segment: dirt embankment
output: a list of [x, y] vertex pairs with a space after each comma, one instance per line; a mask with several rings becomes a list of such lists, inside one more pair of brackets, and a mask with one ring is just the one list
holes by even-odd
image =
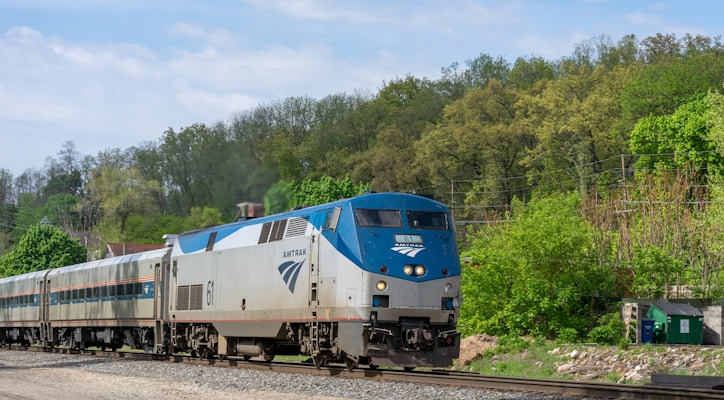
[[[700, 376], [721, 374], [724, 357], [724, 347], [711, 347], [676, 345], [632, 346], [626, 349], [615, 346], [576, 345], [562, 345], [547, 352], [558, 360], [551, 367], [560, 378], [582, 381], [604, 380], [616, 375], [619, 383], [641, 383], [650, 381], [651, 374], [662, 373], [684, 374]], [[496, 346], [496, 337], [484, 335], [475, 335], [463, 339], [457, 367], [467, 366], [487, 350]], [[531, 364], [539, 361], [531, 359]]]

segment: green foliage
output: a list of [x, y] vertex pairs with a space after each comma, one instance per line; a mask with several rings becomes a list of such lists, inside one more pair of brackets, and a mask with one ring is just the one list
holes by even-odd
[[[37, 224], [41, 221], [43, 216], [40, 210], [43, 204], [40, 199], [40, 197], [32, 193], [24, 193], [19, 197], [17, 209], [17, 215], [14, 222], [15, 225], [21, 227], [29, 227]], [[12, 236], [15, 242], [19, 241], [26, 232], [22, 230], [15, 230], [15, 234]]]
[[708, 139], [713, 142], [717, 152], [720, 156], [724, 156], [724, 95], [717, 92], [709, 92], [704, 100], [707, 105], [707, 110], [705, 113], [704, 118], [709, 129], [709, 135]]
[[[649, 53], [668, 54], [640, 68], [634, 78], [626, 87], [620, 99], [621, 104], [625, 117], [633, 121], [652, 115], [657, 116], [672, 114], [682, 103], [696, 93], [705, 93], [710, 90], [720, 88], [724, 74], [724, 59], [721, 55], [721, 43], [710, 45], [710, 48], [691, 52], [687, 55], [676, 54], [666, 51], [654, 51]], [[672, 47], [676, 52], [680, 51], [674, 43]]]
[[294, 202], [299, 206], [308, 206], [326, 203], [338, 200], [342, 198], [347, 198], [360, 195], [369, 190], [369, 184], [360, 183], [354, 184], [348, 176], [343, 180], [336, 180], [328, 176], [315, 180], [309, 179], [303, 181], [296, 186]]
[[75, 195], [61, 193], [50, 196], [39, 210], [39, 213], [46, 217], [55, 225], [66, 225], [62, 223], [66, 221], [68, 226], [77, 225], [78, 221], [78, 217], [75, 212], [76, 205], [78, 204], [78, 199]]
[[557, 337], [557, 341], [561, 343], [565, 343], [569, 344], [578, 343], [580, 340], [580, 334], [575, 328], [565, 327], [560, 329]]
[[[124, 150], [112, 149], [81, 159], [71, 141], [64, 144], [58, 160], [50, 160], [43, 170], [31, 170], [14, 179], [0, 168], [0, 253], [5, 252], [46, 215], [56, 224], [95, 242], [160, 243], [162, 235], [232, 220], [239, 202], [264, 202], [267, 214], [356, 195], [371, 187], [379, 191], [424, 191], [449, 204], [459, 222], [508, 220], [501, 224], [481, 223], [477, 230], [460, 229], [461, 246], [472, 261], [463, 267], [463, 304], [460, 321], [467, 333], [482, 332], [572, 338], [583, 335], [591, 325], [594, 300], [613, 294], [673, 295], [660, 289], [672, 285], [693, 290], [696, 297], [724, 297], [724, 195], [720, 183], [714, 179], [724, 156], [724, 102], [720, 94], [724, 65], [721, 38], [657, 35], [638, 41], [632, 34], [615, 43], [603, 36], [577, 45], [572, 55], [551, 62], [538, 58], [520, 58], [513, 63], [484, 54], [445, 70], [438, 81], [410, 76], [389, 80], [375, 93], [333, 94], [319, 100], [295, 96], [237, 113], [228, 123], [196, 124], [163, 132], [159, 140]], [[621, 175], [638, 159], [638, 167], [661, 167], [647, 174]], [[632, 150], [638, 154], [670, 153], [674, 156], [621, 158]]]
[[715, 174], [720, 171], [724, 165], [724, 158], [714, 151], [715, 145], [710, 139], [709, 128], [707, 121], [709, 110], [708, 99], [702, 92], [691, 97], [690, 101], [677, 108], [673, 114], [667, 115], [646, 117], [639, 120], [631, 133], [630, 148], [633, 153], [642, 155], [635, 166], [640, 169], [652, 169], [658, 164], [669, 168], [695, 166], [708, 174]]
[[270, 215], [290, 210], [294, 206], [293, 202], [295, 186], [293, 182], [277, 181], [267, 192], [264, 196], [264, 200], [265, 214]]
[[655, 245], [643, 244], [637, 246], [633, 259], [634, 267], [632, 271], [634, 275], [633, 286], [635, 289], [635, 295], [644, 298], [663, 298], [664, 293], [664, 289], [674, 283], [673, 279], [683, 272], [686, 264], [686, 260], [678, 259], [669, 251]]
[[463, 253], [463, 257], [470, 257], [471, 263], [463, 266], [462, 289], [464, 301], [461, 308], [461, 320], [465, 321], [464, 334], [485, 333], [499, 335], [508, 333], [552, 337], [556, 336], [563, 328], [572, 328], [580, 332], [592, 323], [590, 299], [598, 295], [606, 296], [612, 292], [614, 278], [598, 263], [597, 254], [609, 251], [593, 240], [592, 228], [582, 217], [578, 210], [579, 198], [575, 193], [553, 195], [542, 198], [535, 197], [526, 205], [515, 201], [509, 222], [485, 228], [473, 237], [471, 248]]
[[56, 268], [86, 261], [87, 257], [85, 248], [81, 246], [78, 240], [70, 238], [66, 233], [50, 225], [40, 224], [31, 227], [10, 253], [6, 254], [0, 258], [0, 276], [8, 276], [52, 268]]
[[624, 334], [625, 334], [625, 325], [617, 312], [600, 316], [597, 326], [590, 330], [587, 337], [590, 342], [605, 345], [613, 345], [622, 343], [622, 340], [626, 341]]
[[621, 116], [619, 97], [632, 76], [632, 67], [622, 66], [610, 70], [601, 65], [591, 66], [588, 62], [579, 61], [566, 63], [567, 71], [556, 79], [546, 84], [539, 94], [522, 99], [516, 106], [523, 109], [522, 115], [528, 115], [523, 126], [535, 135], [535, 148], [526, 154], [523, 165], [527, 166], [531, 179], [539, 183], [541, 190], [557, 191], [566, 190], [578, 190], [583, 193], [601, 178], [600, 172], [615, 167], [619, 155], [625, 152], [625, 143], [628, 132], [618, 126]]
[[511, 334], [506, 334], [498, 338], [496, 349], [496, 353], [515, 353], [523, 351], [530, 347], [531, 343], [526, 340], [519, 335]]
[[724, 274], [722, 270], [724, 263], [724, 186], [720, 178], [716, 178], [709, 186], [711, 202], [704, 213], [697, 214], [695, 224], [691, 235], [693, 240], [698, 244], [695, 249], [696, 257], [691, 258], [692, 262], [701, 272], [693, 274], [693, 283], [701, 289], [702, 297], [715, 299], [724, 298]]
[[220, 211], [210, 207], [193, 207], [189, 216], [185, 218], [171, 215], [158, 215], [151, 217], [130, 216], [127, 222], [126, 227], [125, 243], [133, 243], [154, 244], [163, 243], [163, 236], [167, 234], [176, 234], [191, 230], [217, 225], [231, 221], [224, 221]]
[[184, 223], [185, 227], [184, 230], [193, 230], [221, 224], [228, 221], [224, 221], [220, 211], [211, 207], [193, 207], [189, 216], [185, 219]]
[[7, 204], [0, 204], [0, 256], [1, 256], [11, 249], [14, 242], [13, 236], [14, 217], [18, 211], [14, 205], [6, 203]]
[[[182, 217], [171, 215], [158, 215], [150, 217], [138, 216], [129, 216], [126, 225], [126, 233], [121, 243], [154, 244], [163, 243], [163, 236], [166, 234], [176, 234], [186, 231], [186, 219]], [[107, 242], [117, 242], [112, 239]], [[108, 238], [109, 236], [103, 236]]]
[[505, 351], [497, 347], [491, 350], [485, 351], [482, 356], [472, 362], [465, 370], [486, 375], [503, 376], [517, 376], [531, 378], [553, 379], [557, 378], [555, 373], [556, 365], [560, 363], [560, 356], [552, 354], [551, 350], [554, 348], [551, 344], [537, 342], [527, 345], [523, 345], [519, 347], [520, 351], [513, 347], [504, 346], [511, 351]]
[[[475, 179], [465, 196], [464, 203], [482, 206], [508, 204], [518, 189], [529, 184], [523, 179], [513, 180], [504, 178], [526, 175], [521, 162], [526, 153], [532, 150], [534, 139], [529, 130], [520, 125], [520, 117], [515, 106], [525, 95], [522, 91], [504, 88], [498, 81], [493, 80], [484, 87], [471, 89], [460, 99], [445, 108], [443, 122], [425, 132], [417, 143], [415, 163], [402, 162], [395, 167], [390, 166], [382, 176], [391, 179], [394, 174], [410, 174], [408, 164], [419, 166], [420, 174], [447, 189], [450, 179]], [[401, 144], [385, 151], [379, 151], [378, 156], [386, 154], [390, 160], [400, 160], [405, 153]], [[405, 181], [397, 176], [396, 181]], [[474, 219], [472, 215], [465, 216]]]

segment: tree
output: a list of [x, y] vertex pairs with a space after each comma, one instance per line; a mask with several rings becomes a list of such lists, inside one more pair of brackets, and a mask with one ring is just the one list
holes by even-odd
[[477, 57], [466, 61], [467, 70], [464, 73], [464, 79], [468, 88], [479, 87], [486, 87], [491, 81], [495, 80], [505, 86], [507, 85], [510, 69], [510, 63], [501, 56], [494, 58], [487, 54], [481, 54]]
[[691, 233], [691, 238], [695, 248], [691, 251], [692, 277], [691, 282], [702, 298], [720, 298], [724, 297], [724, 246], [724, 186], [721, 182], [721, 178], [717, 178], [709, 184], [710, 196], [710, 203], [706, 208], [706, 212], [695, 215], [695, 224]]
[[163, 185], [169, 191], [168, 199], [172, 204], [172, 209], [175, 214], [187, 215], [192, 207], [208, 203], [210, 191], [209, 183], [220, 176], [218, 170], [214, 169], [214, 165], [222, 160], [225, 154], [223, 137], [217, 136], [203, 124], [195, 124], [177, 132], [170, 128], [164, 132], [158, 151], [161, 156], [161, 170], [164, 174]]
[[542, 82], [554, 79], [555, 75], [555, 70], [553, 65], [540, 57], [519, 57], [515, 62], [509, 73], [509, 83], [511, 87], [523, 90], [531, 89]]
[[683, 102], [687, 102], [694, 94], [720, 88], [724, 74], [724, 47], [717, 37], [715, 41], [699, 36], [693, 37], [689, 35], [685, 36], [683, 41], [677, 40], [674, 35], [659, 35], [642, 40], [645, 57], [648, 63], [638, 70], [623, 92], [620, 101], [623, 116], [631, 127], [638, 119], [649, 116], [671, 115]]
[[[704, 209], [707, 198], [705, 186], [700, 184], [700, 175], [694, 167], [682, 167], [670, 170], [662, 166], [654, 170], [645, 170], [640, 172], [637, 177], [638, 184], [635, 191], [635, 213], [628, 217], [628, 235], [631, 241], [632, 254], [628, 260], [629, 271], [633, 279], [630, 291], [633, 296], [661, 298], [677, 298], [690, 295], [679, 291], [684, 287], [695, 288], [693, 297], [701, 297], [704, 292], [702, 282], [708, 278], [710, 265], [706, 258], [715, 260], [705, 244], [700, 242], [702, 233], [699, 229], [706, 224], [696, 215]], [[719, 236], [714, 229], [707, 231], [713, 238]], [[720, 207], [714, 206], [713, 211]]]
[[621, 165], [618, 156], [624, 153], [627, 132], [617, 126], [621, 113], [618, 98], [630, 78], [630, 69], [626, 67], [616, 67], [611, 72], [600, 66], [595, 67], [567, 65], [565, 75], [550, 82], [539, 96], [531, 96], [519, 104], [526, 114], [526, 123], [535, 135], [537, 140], [536, 148], [526, 156], [523, 164], [529, 168], [530, 181], [553, 190], [579, 190], [583, 193], [594, 184], [606, 185], [619, 178], [600, 174]]
[[12, 174], [6, 169], [0, 168], [0, 255], [4, 254], [13, 245], [12, 234], [14, 229], [17, 210], [16, 203], [14, 196], [12, 182]]
[[144, 180], [137, 169], [124, 170], [104, 168], [96, 173], [95, 177], [88, 185], [89, 196], [93, 204], [98, 204], [104, 217], [98, 227], [103, 234], [101, 235], [105, 242], [127, 242], [127, 222], [132, 215], [155, 216], [159, 211], [153, 207], [153, 198], [160, 188], [157, 182]]
[[264, 197], [264, 204], [265, 214], [270, 215], [290, 210], [294, 205], [294, 195], [295, 185], [293, 182], [277, 181], [267, 192]]
[[[412, 166], [418, 166], [438, 190], [436, 195], [441, 196], [449, 189], [451, 180], [468, 182], [456, 190], [469, 192], [455, 200], [457, 204], [474, 207], [507, 206], [513, 197], [528, 195], [519, 191], [528, 186], [521, 162], [535, 144], [533, 134], [522, 124], [516, 105], [526, 94], [516, 89], [506, 89], [493, 79], [486, 88], [470, 89], [463, 98], [446, 107], [443, 121], [425, 133], [416, 146], [416, 158]], [[396, 168], [404, 172], [410, 168]]]
[[715, 151], [715, 142], [710, 141], [717, 136], [709, 133], [710, 129], [713, 125], [710, 121], [709, 105], [711, 101], [708, 97], [714, 94], [707, 95], [700, 93], [691, 97], [690, 101], [677, 108], [671, 115], [651, 116], [640, 119], [631, 133], [630, 146], [632, 153], [641, 155], [635, 166], [640, 169], [653, 169], [656, 163], [670, 169], [694, 165], [702, 171], [702, 175], [706, 176], [721, 173], [724, 166], [724, 157]]
[[0, 276], [9, 276], [52, 268], [57, 268], [87, 261], [87, 253], [85, 248], [79, 244], [78, 239], [71, 239], [68, 234], [50, 225], [40, 224], [31, 227], [9, 254], [0, 257]]
[[193, 207], [189, 216], [183, 217], [172, 215], [162, 215], [158, 214], [150, 216], [146, 215], [133, 215], [128, 218], [124, 236], [125, 243], [143, 243], [154, 244], [161, 243], [165, 234], [176, 234], [192, 230], [218, 225], [230, 221], [225, 221], [222, 217], [220, 211], [209, 207]]
[[717, 92], [709, 92], [705, 99], [707, 106], [707, 110], [705, 113], [704, 118], [709, 129], [709, 134], [708, 138], [714, 145], [718, 154], [724, 157], [724, 95]]
[[[257, 154], [260, 158], [255, 157], [254, 151], [263, 151], [264, 146], [271, 146], [271, 150], [277, 150], [268, 142], [269, 138], [255, 150], [245, 145], [242, 137], [233, 136], [223, 123], [217, 123], [210, 127], [203, 124], [197, 124], [184, 128], [177, 132], [172, 129], [166, 131], [158, 147], [147, 145], [136, 158], [136, 162], [147, 181], [157, 181], [164, 189], [163, 195], [157, 201], [164, 212], [184, 216], [188, 215], [193, 207], [212, 207], [218, 209], [226, 218], [230, 219], [237, 213], [236, 204], [243, 201], [261, 201], [265, 192], [279, 177], [279, 166], [273, 152]], [[284, 145], [286, 139], [282, 134], [274, 138], [281, 138]]]
[[335, 180], [330, 177], [326, 176], [316, 180], [305, 180], [297, 185], [295, 191], [295, 205], [302, 206], [309, 206], [321, 204], [355, 196], [360, 195], [369, 190], [369, 184], [360, 183], [355, 185], [348, 176], [343, 180]]
[[461, 254], [471, 262], [464, 266], [462, 290], [464, 299], [460, 318], [466, 320], [465, 334], [484, 332], [495, 335], [510, 333], [516, 334], [555, 337], [563, 328], [571, 328], [581, 333], [593, 324], [596, 317], [592, 306], [596, 298], [611, 295], [613, 290], [613, 276], [600, 264], [599, 253], [609, 251], [599, 248], [594, 238], [593, 227], [581, 216], [579, 196], [575, 193], [559, 193], [544, 197], [533, 197], [527, 205], [514, 200], [509, 222], [484, 227], [479, 233], [474, 234], [470, 248]]
[[416, 153], [409, 150], [414, 141], [410, 140], [396, 125], [390, 125], [381, 129], [377, 136], [377, 146], [369, 152], [366, 164], [372, 176], [371, 185], [376, 191], [406, 191], [418, 187], [427, 186], [429, 180], [427, 175], [420, 170], [420, 164], [416, 163]]
[[83, 182], [80, 169], [80, 156], [76, 149], [75, 143], [71, 141], [67, 141], [62, 144], [61, 151], [57, 154], [61, 157], [57, 159], [48, 158], [46, 161], [47, 166], [46, 170], [47, 182], [43, 190], [43, 195], [44, 199], [57, 194], [61, 194], [80, 195], [82, 190]]

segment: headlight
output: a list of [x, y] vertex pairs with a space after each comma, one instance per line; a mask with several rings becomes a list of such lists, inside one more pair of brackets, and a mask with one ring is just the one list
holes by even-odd
[[444, 286], [444, 292], [446, 293], [450, 293], [452, 289], [452, 284], [450, 283], [446, 283]]
[[418, 276], [424, 276], [426, 272], [426, 268], [424, 266], [420, 265], [419, 265], [415, 267], [415, 275]]
[[376, 289], [379, 291], [385, 291], [387, 287], [387, 283], [386, 282], [381, 280], [376, 283]]
[[413, 274], [413, 266], [409, 265], [405, 265], [403, 268], [403, 272], [408, 276]]

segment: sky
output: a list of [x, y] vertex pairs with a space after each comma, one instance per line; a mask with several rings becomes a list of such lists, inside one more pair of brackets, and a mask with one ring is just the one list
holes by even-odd
[[386, 82], [407, 76], [438, 80], [442, 68], [474, 59], [484, 54], [514, 62], [517, 57], [537, 56], [552, 61], [572, 54], [576, 44], [605, 35], [615, 42], [632, 33], [639, 40], [657, 34], [720, 36], [723, 32], [724, 1], [710, 0], [367, 0], [0, 0], [0, 165], [16, 177], [28, 169], [43, 170], [48, 157], [57, 158], [64, 142], [72, 141], [80, 155], [95, 155], [106, 149], [125, 149], [147, 142], [157, 142], [169, 127], [177, 131], [196, 123], [228, 122], [235, 114], [290, 97], [308, 96], [317, 99], [333, 94], [378, 91]]

